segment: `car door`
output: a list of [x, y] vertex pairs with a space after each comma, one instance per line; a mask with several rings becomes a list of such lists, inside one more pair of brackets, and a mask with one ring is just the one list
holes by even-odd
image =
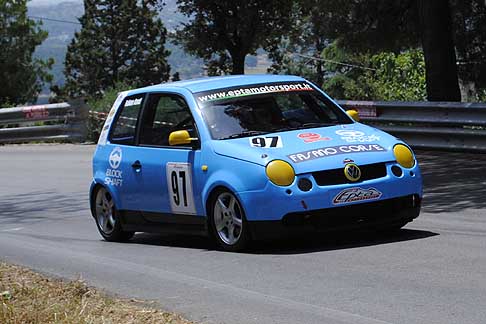
[[117, 209], [127, 211], [136, 211], [139, 206], [138, 196], [137, 194], [141, 189], [141, 179], [138, 173], [133, 170], [132, 163], [139, 155], [138, 148], [136, 145], [136, 137], [137, 123], [144, 102], [145, 94], [138, 94], [126, 97], [121, 104], [114, 121], [109, 134], [107, 144], [98, 147], [104, 157], [102, 160], [106, 161], [106, 170], [104, 184], [115, 194], [118, 203]]
[[142, 189], [138, 194], [138, 199], [145, 219], [152, 222], [170, 223], [197, 220], [201, 221], [203, 215], [199, 190], [200, 184], [197, 180], [201, 174], [199, 141], [195, 140], [190, 144], [173, 146], [169, 145], [169, 136], [172, 131], [187, 130], [192, 138], [198, 138], [197, 130], [193, 116], [184, 98], [178, 94], [158, 93], [150, 93], [146, 100], [141, 119], [138, 144], [140, 155], [134, 163], [139, 164], [139, 171]]

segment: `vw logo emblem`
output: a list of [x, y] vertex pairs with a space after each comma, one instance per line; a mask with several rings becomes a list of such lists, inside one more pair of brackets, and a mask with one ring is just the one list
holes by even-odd
[[361, 171], [359, 167], [356, 164], [352, 163], [348, 163], [350, 164], [346, 164], [344, 168], [344, 174], [346, 178], [350, 181], [354, 182], [358, 181], [361, 177]]
[[119, 147], [115, 147], [117, 148], [114, 148], [109, 157], [109, 163], [112, 169], [117, 169], [120, 165], [122, 158], [122, 149]]

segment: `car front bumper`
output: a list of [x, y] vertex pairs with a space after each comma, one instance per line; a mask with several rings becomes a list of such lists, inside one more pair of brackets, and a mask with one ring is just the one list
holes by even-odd
[[407, 196], [354, 205], [291, 213], [286, 214], [281, 220], [269, 221], [248, 221], [249, 229], [253, 239], [272, 239], [313, 232], [328, 232], [360, 230], [377, 230], [387, 228], [400, 227], [418, 217], [421, 209], [421, 198], [417, 195], [407, 195]]
[[[293, 184], [286, 187], [274, 185], [269, 181], [263, 190], [255, 191], [239, 192], [238, 196], [245, 210], [246, 217], [249, 222], [274, 221], [285, 223], [290, 218], [295, 217], [290, 215], [301, 215], [321, 214], [324, 210], [326, 214], [344, 210], [358, 211], [367, 206], [376, 206], [372, 208], [366, 208], [367, 213], [382, 213], [386, 211], [386, 204], [382, 202], [411, 197], [420, 204], [422, 196], [422, 179], [419, 167], [415, 165], [412, 169], [403, 169], [402, 176], [395, 176], [391, 169], [398, 164], [389, 161], [386, 165], [386, 175], [378, 178], [352, 183], [343, 183], [331, 185], [319, 186], [312, 174], [302, 174], [297, 176]], [[297, 184], [300, 178], [306, 178], [312, 182], [312, 189], [308, 191], [300, 190]], [[353, 191], [371, 195], [362, 197], [354, 195]], [[393, 211], [398, 212], [399, 208]]]

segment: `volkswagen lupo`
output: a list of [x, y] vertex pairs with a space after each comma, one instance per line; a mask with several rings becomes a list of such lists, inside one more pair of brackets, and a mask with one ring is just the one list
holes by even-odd
[[120, 93], [107, 117], [93, 159], [93, 179], [90, 191], [91, 211], [101, 235], [108, 241], [122, 241], [130, 239], [135, 232], [189, 232], [207, 235], [213, 238], [222, 249], [231, 251], [242, 250], [250, 240], [265, 237], [279, 237], [288, 233], [307, 232], [320, 233], [324, 231], [361, 228], [399, 229], [419, 215], [422, 195], [422, 181], [418, 164], [412, 151], [406, 143], [380, 130], [361, 124], [356, 111], [345, 111], [325, 93], [303, 78], [292, 76], [263, 75], [259, 76], [234, 76], [207, 78], [163, 84]]

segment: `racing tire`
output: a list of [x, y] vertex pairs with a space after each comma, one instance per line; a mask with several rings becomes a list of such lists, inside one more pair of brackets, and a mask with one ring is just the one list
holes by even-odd
[[123, 242], [127, 241], [133, 237], [134, 232], [123, 231], [119, 217], [119, 215], [112, 197], [110, 193], [104, 187], [100, 187], [94, 192], [93, 201], [93, 205], [92, 212], [96, 222], [97, 227], [101, 235], [106, 241], [115, 242]]
[[236, 196], [231, 192], [225, 189], [220, 189], [213, 194], [210, 200], [208, 213], [209, 215], [209, 223], [210, 233], [217, 245], [224, 251], [235, 252], [244, 250], [248, 245], [250, 238], [248, 225], [244, 211]]

